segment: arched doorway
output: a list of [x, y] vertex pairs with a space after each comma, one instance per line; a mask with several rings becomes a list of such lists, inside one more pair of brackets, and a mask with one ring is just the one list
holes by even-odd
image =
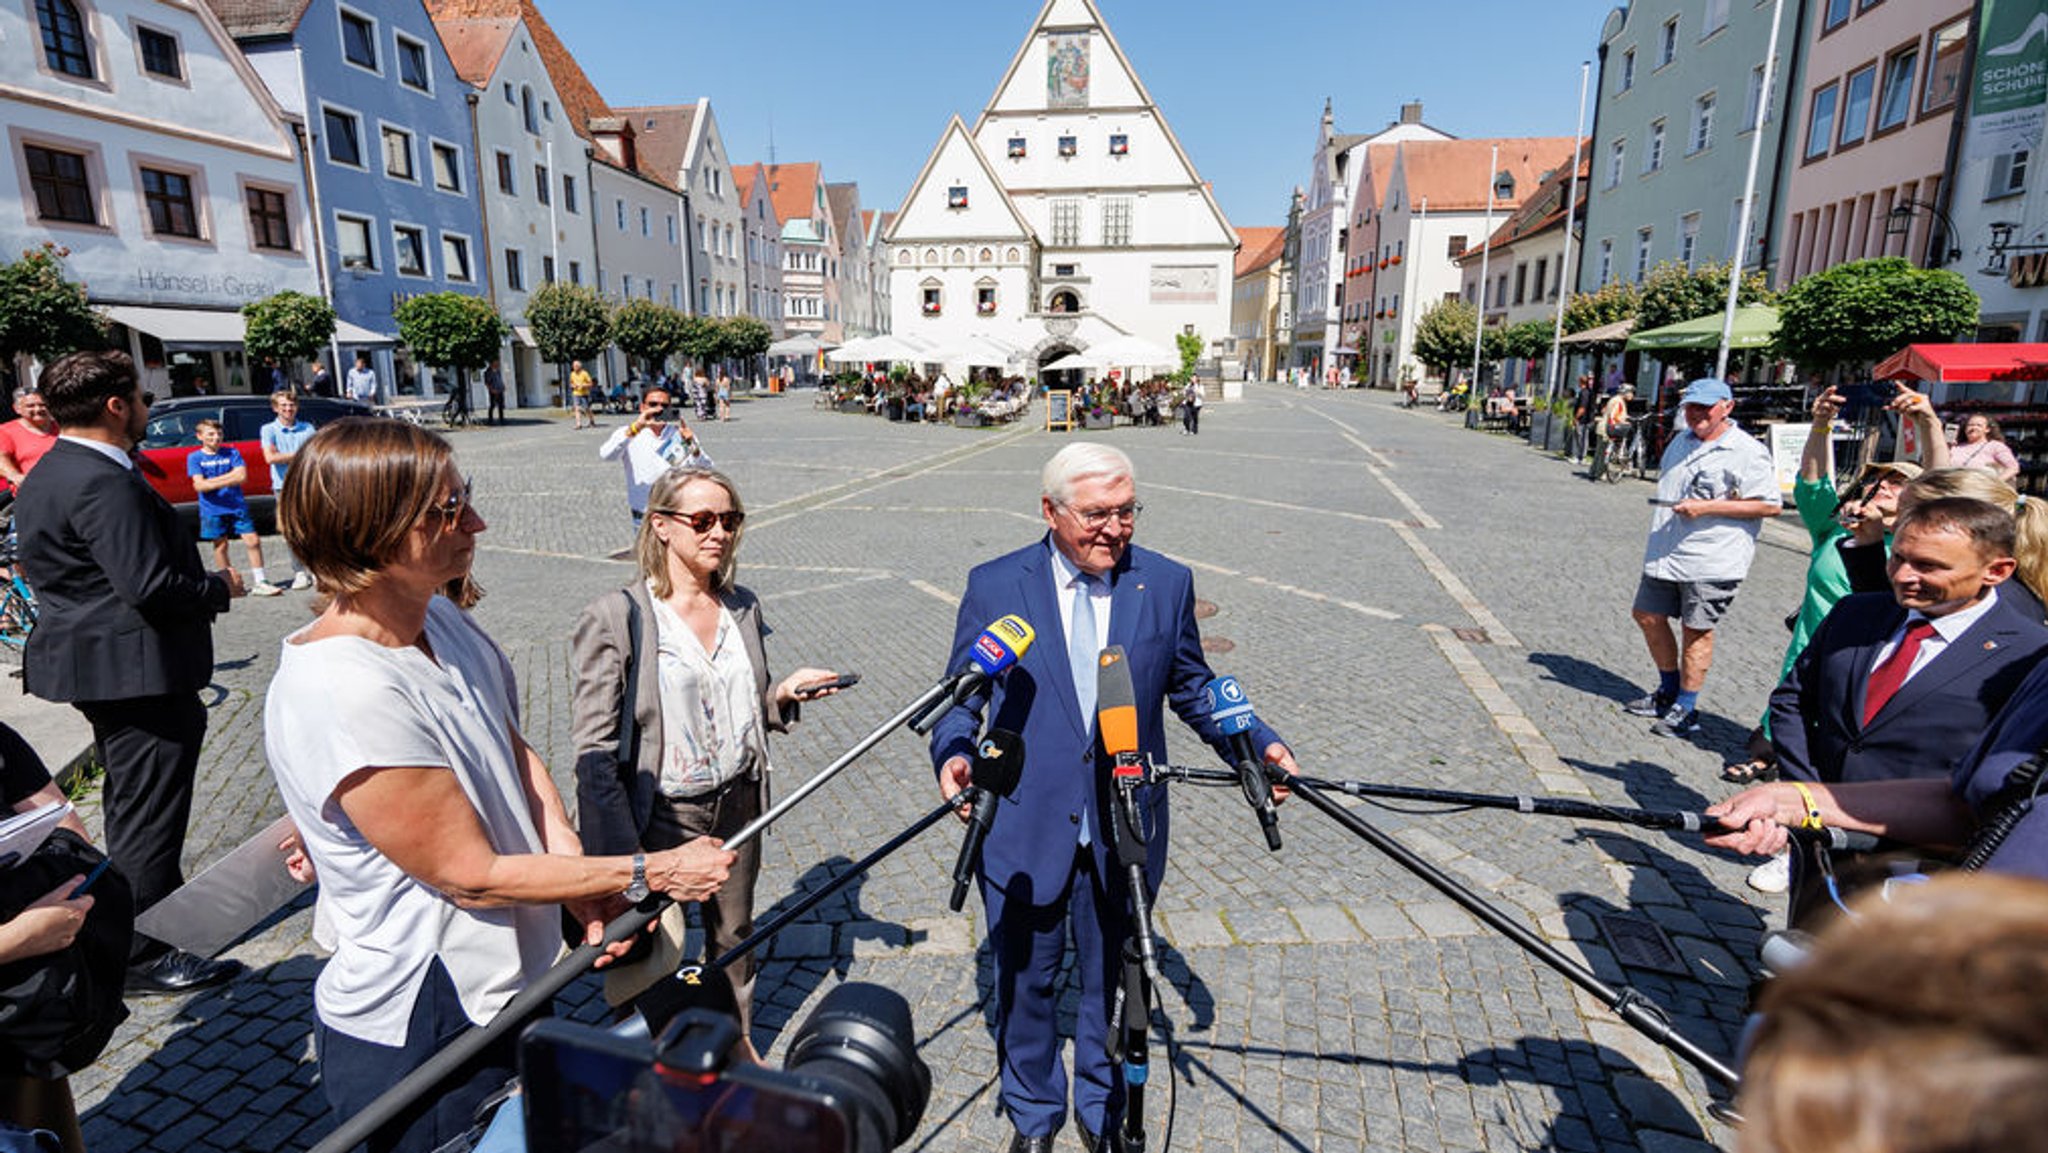
[[1080, 300], [1077, 293], [1070, 289], [1063, 288], [1053, 292], [1048, 299], [1047, 310], [1054, 313], [1076, 313], [1080, 311]]
[[1072, 345], [1064, 343], [1054, 343], [1049, 346], [1040, 349], [1034, 362], [1041, 385], [1047, 389], [1077, 389], [1086, 383], [1086, 371], [1081, 369], [1066, 369], [1047, 372], [1043, 367], [1077, 351]]

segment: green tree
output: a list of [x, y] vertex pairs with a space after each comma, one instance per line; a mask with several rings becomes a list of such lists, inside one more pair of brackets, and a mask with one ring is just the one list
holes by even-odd
[[1183, 385], [1193, 377], [1195, 366], [1200, 359], [1205, 346], [1203, 338], [1198, 334], [1184, 332], [1176, 335], [1175, 339], [1180, 358], [1180, 368], [1171, 376], [1175, 383]]
[[406, 300], [393, 311], [401, 338], [419, 361], [428, 365], [451, 367], [466, 373], [484, 367], [498, 356], [509, 329], [486, 298], [455, 292], [440, 292], [420, 295]]
[[1964, 278], [1951, 270], [1919, 270], [1902, 258], [1886, 257], [1848, 262], [1807, 277], [1788, 288], [1780, 300], [1780, 325], [1773, 348], [1774, 354], [1792, 360], [1804, 371], [1821, 374], [1841, 366], [1874, 362], [1912, 343], [1950, 341], [1975, 327], [1981, 303]]
[[[1568, 335], [1586, 331], [1636, 317], [1641, 301], [1641, 290], [1631, 282], [1615, 281], [1589, 293], [1575, 293], [1567, 301], [1564, 314], [1564, 332]], [[1613, 340], [1571, 345], [1574, 350], [1591, 354], [1611, 354], [1623, 351], [1626, 337]]]
[[710, 318], [691, 314], [683, 314], [681, 318], [682, 334], [678, 349], [699, 371], [720, 355], [721, 336], [715, 321]]
[[1419, 317], [1414, 337], [1413, 354], [1416, 359], [1439, 375], [1446, 383], [1450, 382], [1457, 367], [1469, 364], [1472, 354], [1477, 316], [1473, 305], [1461, 299], [1449, 299], [1430, 306]]
[[1542, 319], [1532, 319], [1506, 328], [1501, 334], [1501, 350], [1504, 357], [1527, 360], [1541, 360], [1547, 356], [1552, 345], [1554, 321]]
[[107, 337], [103, 320], [88, 302], [85, 286], [66, 280], [62, 260], [69, 252], [49, 242], [23, 252], [20, 260], [0, 266], [0, 369], [12, 369], [18, 357], [25, 355], [47, 362], [73, 351], [104, 346]]
[[[1635, 332], [1642, 332], [1706, 315], [1724, 313], [1728, 287], [1729, 263], [1708, 263], [1690, 267], [1676, 260], [1660, 263], [1644, 282]], [[1717, 356], [1716, 350], [1688, 350], [1669, 349], [1656, 351], [1657, 358], [1676, 368], [1686, 377], [1701, 376], [1712, 370]], [[1771, 304], [1775, 300], [1761, 271], [1752, 270], [1743, 276], [1738, 292], [1738, 306]]]
[[750, 316], [739, 315], [728, 318], [722, 322], [724, 341], [727, 355], [736, 359], [747, 360], [764, 355], [773, 341], [772, 329], [765, 323]]
[[245, 348], [253, 361], [272, 355], [284, 363], [312, 358], [332, 340], [336, 327], [336, 314], [331, 305], [319, 297], [287, 290], [245, 305], [241, 310], [246, 322]]
[[611, 319], [609, 306], [594, 289], [583, 285], [555, 282], [543, 286], [530, 295], [526, 310], [526, 318], [543, 361], [564, 366], [571, 361], [595, 359], [611, 339]]
[[665, 369], [668, 358], [682, 347], [685, 327], [683, 314], [671, 307], [651, 300], [633, 299], [619, 306], [612, 316], [612, 339], [629, 358], [639, 360], [657, 375]]

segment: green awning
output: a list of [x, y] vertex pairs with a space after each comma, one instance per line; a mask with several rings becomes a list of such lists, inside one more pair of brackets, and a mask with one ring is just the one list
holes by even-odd
[[[1718, 312], [1631, 335], [1625, 347], [1630, 350], [1713, 350], [1720, 346], [1725, 314]], [[1776, 308], [1755, 304], [1736, 310], [1730, 342], [1731, 349], [1747, 349], [1763, 347], [1774, 339], [1779, 323]]]

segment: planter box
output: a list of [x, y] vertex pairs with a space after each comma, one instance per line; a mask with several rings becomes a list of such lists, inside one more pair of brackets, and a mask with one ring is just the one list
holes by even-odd
[[856, 399], [843, 399], [838, 401], [835, 406], [836, 410], [841, 412], [862, 413], [868, 411], [867, 406], [863, 400]]
[[987, 422], [985, 416], [978, 412], [959, 412], [954, 414], [953, 420], [955, 427], [966, 428], [975, 428], [984, 427]]
[[1101, 414], [1089, 413], [1083, 416], [1082, 426], [1086, 430], [1104, 430], [1114, 428], [1114, 414], [1105, 413]]
[[1532, 446], [1547, 449], [1553, 423], [1552, 415], [1546, 410], [1539, 410], [1531, 413], [1529, 420], [1529, 439]]

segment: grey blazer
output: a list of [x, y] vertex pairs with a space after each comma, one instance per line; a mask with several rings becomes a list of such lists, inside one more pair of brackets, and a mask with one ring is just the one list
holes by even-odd
[[[663, 732], [656, 662], [657, 628], [647, 587], [638, 580], [623, 590], [638, 605], [640, 663], [633, 695], [638, 747], [631, 751], [631, 772], [618, 763], [619, 720], [629, 658], [626, 603], [617, 591], [605, 594], [583, 609], [572, 635], [572, 663], [575, 679], [571, 719], [580, 835], [584, 851], [592, 855], [620, 855], [639, 850], [657, 796]], [[799, 709], [794, 703], [786, 710], [776, 707], [763, 641], [770, 631], [763, 621], [758, 600], [748, 588], [736, 586], [722, 597], [740, 631], [761, 698], [764, 721], [769, 731], [782, 732], [797, 720]], [[762, 808], [769, 802], [768, 773], [757, 774]]]

